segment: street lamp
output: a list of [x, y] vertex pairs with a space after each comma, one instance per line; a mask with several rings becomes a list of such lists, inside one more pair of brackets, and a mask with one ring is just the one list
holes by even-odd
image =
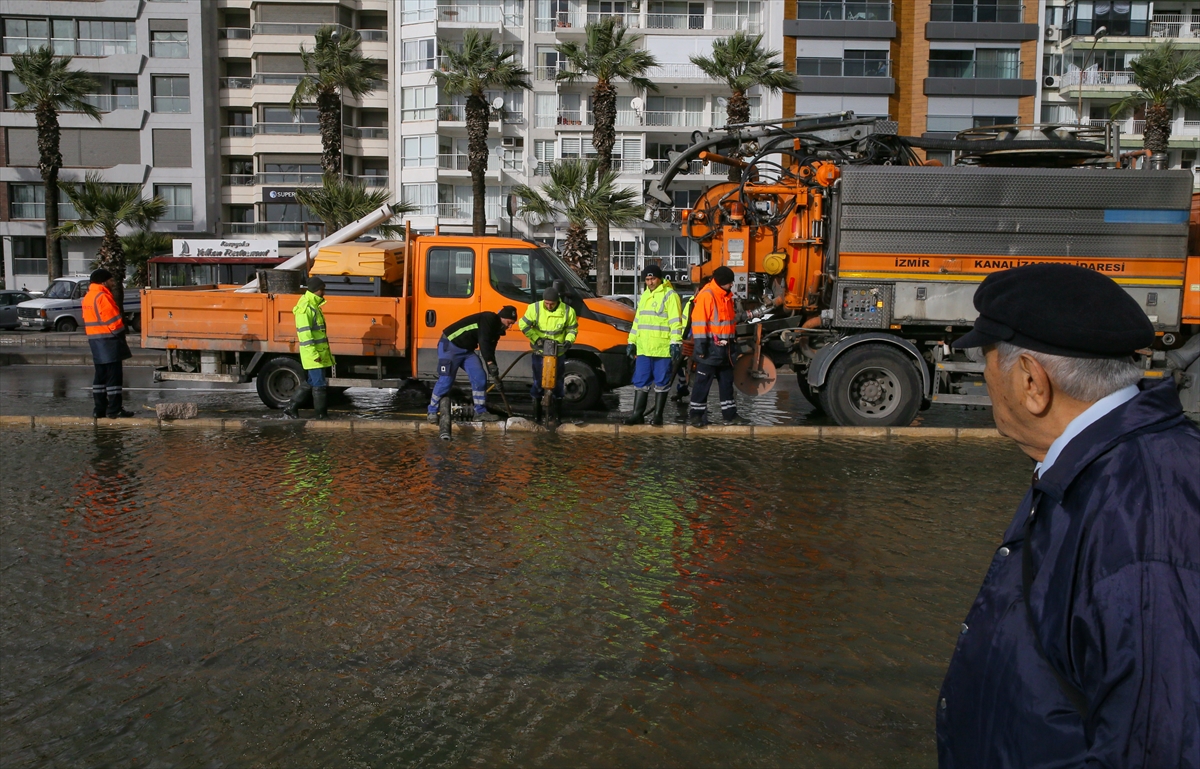
[[1095, 30], [1091, 48], [1086, 56], [1080, 71], [1079, 90], [1077, 105], [1077, 125], [1082, 125], [1082, 102], [1084, 79], [1090, 61], [1093, 56], [1096, 45], [1100, 39], [1107, 35], [1107, 26], [1101, 26]]

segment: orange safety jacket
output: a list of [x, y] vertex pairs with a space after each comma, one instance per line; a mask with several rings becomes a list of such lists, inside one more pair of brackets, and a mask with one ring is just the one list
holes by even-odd
[[82, 312], [86, 334], [90, 337], [115, 336], [125, 331], [125, 325], [114, 296], [108, 287], [100, 283], [92, 283], [82, 301]]
[[736, 314], [731, 291], [727, 291], [717, 286], [715, 282], [710, 282], [697, 293], [691, 316], [692, 337], [696, 341], [733, 340], [736, 336]]

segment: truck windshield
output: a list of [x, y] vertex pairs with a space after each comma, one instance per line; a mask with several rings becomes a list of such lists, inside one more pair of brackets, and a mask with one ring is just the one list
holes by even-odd
[[543, 247], [536, 252], [550, 263], [558, 278], [565, 280], [570, 287], [582, 298], [595, 296], [590, 287], [550, 249]]
[[572, 290], [582, 297], [592, 296], [590, 289], [550, 249], [494, 249], [489, 251], [489, 281], [496, 291], [507, 298], [530, 304], [538, 300], [545, 288], [550, 287], [557, 278], [565, 281]]
[[55, 281], [45, 293], [44, 298], [53, 299], [71, 299], [75, 283], [71, 281]]

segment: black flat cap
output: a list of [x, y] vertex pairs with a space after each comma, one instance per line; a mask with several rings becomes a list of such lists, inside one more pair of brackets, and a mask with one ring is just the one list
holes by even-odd
[[1093, 270], [1066, 264], [1033, 264], [1014, 268], [991, 274], [981, 283], [974, 296], [974, 305], [979, 312], [973, 330], [953, 343], [955, 348], [972, 348], [1003, 341], [1030, 350], [1069, 357], [1088, 358], [1115, 358], [1131, 356], [1136, 350], [1150, 346], [1155, 338], [1153, 326], [1139, 304], [1113, 280]]
[[315, 293], [325, 288], [325, 284], [324, 280], [317, 276], [309, 276], [306, 285], [308, 290]]

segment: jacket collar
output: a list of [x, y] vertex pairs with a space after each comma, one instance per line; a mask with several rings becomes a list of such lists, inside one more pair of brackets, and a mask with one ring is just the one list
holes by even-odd
[[1139, 384], [1140, 393], [1131, 400], [1119, 406], [1089, 426], [1066, 445], [1050, 469], [1034, 485], [1035, 489], [1061, 502], [1067, 490], [1077, 476], [1096, 459], [1118, 444], [1139, 434], [1165, 430], [1185, 420], [1173, 378], [1167, 378], [1156, 382], [1143, 379]]
[[326, 300], [313, 292], [308, 290], [306, 290], [302, 298], [302, 300], [316, 307], [319, 307], [324, 304]]

